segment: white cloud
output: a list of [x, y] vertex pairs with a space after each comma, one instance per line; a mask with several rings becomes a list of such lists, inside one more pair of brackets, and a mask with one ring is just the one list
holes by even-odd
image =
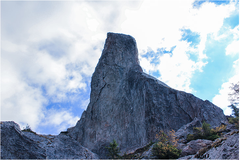
[[233, 42], [226, 47], [226, 55], [234, 55], [239, 54], [239, 41], [234, 40]]
[[74, 126], [79, 119], [79, 117], [78, 116], [74, 116], [69, 110], [53, 109], [50, 109], [46, 111], [45, 117], [43, 123], [42, 122], [41, 126], [47, 125], [49, 126], [53, 126], [58, 129], [54, 132], [59, 133], [64, 130], [65, 130], [70, 126]]
[[237, 26], [233, 29], [231, 29], [229, 34], [233, 34], [233, 40], [226, 48], [226, 55], [235, 55], [237, 54], [238, 56], [239, 52], [239, 25]]
[[231, 104], [230, 103], [228, 100], [228, 94], [231, 93], [231, 89], [229, 88], [233, 82], [233, 84], [236, 84], [239, 80], [239, 75], [237, 75], [230, 78], [228, 82], [223, 83], [219, 91], [219, 95], [218, 93], [212, 100], [212, 104], [213, 103], [222, 109], [223, 109], [225, 115], [231, 115], [232, 111], [231, 108], [227, 107]]
[[[229, 88], [233, 82], [233, 84], [235, 84], [239, 81], [239, 59], [235, 61], [234, 60], [233, 67], [234, 73], [232, 74], [236, 75], [231, 78], [230, 78], [228, 82], [223, 83], [219, 91], [219, 95], [218, 93], [212, 100], [212, 102], [224, 110], [224, 112], [226, 115], [230, 115], [232, 112], [231, 108], [227, 107], [231, 104], [230, 103], [228, 99], [228, 94], [232, 92], [230, 88]], [[239, 54], [239, 40], [238, 34], [239, 30], [239, 26], [234, 27], [236, 28], [230, 30], [227, 34], [229, 35], [232, 34], [234, 38], [233, 39], [232, 43], [229, 44], [226, 48], [226, 55], [234, 55]]]
[[[119, 32], [132, 35], [137, 40], [140, 56], [141, 65], [146, 72], [159, 71], [161, 75], [160, 79], [172, 87], [181, 90], [191, 92], [190, 84], [192, 75], [196, 70], [201, 71], [202, 67], [206, 64], [203, 60], [207, 57], [204, 52], [207, 34], [218, 32], [223, 23], [223, 19], [229, 16], [234, 8], [233, 4], [217, 6], [212, 3], [205, 3], [199, 8], [192, 8], [192, 4], [195, 0], [187, 1], [144, 1], [84, 2], [86, 1], [74, 2], [2, 2], [2, 29], [1, 68], [2, 72], [1, 79], [2, 104], [1, 108], [2, 112], [1, 120], [15, 120], [16, 122], [29, 123], [34, 130], [45, 116], [51, 122], [50, 125], [74, 125], [70, 118], [77, 119], [71, 112], [66, 110], [56, 111], [52, 119], [43, 111], [47, 105], [49, 99], [53, 102], [61, 102], [69, 98], [66, 93], [78, 93], [79, 90], [85, 91], [87, 86], [85, 81], [86, 77], [90, 77], [92, 74], [102, 51], [107, 32]], [[199, 45], [195, 48], [190, 47], [188, 43], [184, 41], [180, 41], [183, 27], [199, 34], [201, 39]], [[173, 46], [177, 47], [172, 51], [172, 56], [165, 54], [156, 56], [159, 60], [160, 64], [153, 64], [151, 58], [146, 58], [142, 56], [149, 48], [156, 52], [159, 47], [169, 51]], [[194, 54], [199, 58], [195, 62], [189, 58], [190, 54]], [[85, 100], [81, 107], [85, 107], [89, 100]], [[71, 121], [68, 123], [58, 119], [61, 115], [64, 121]], [[227, 49], [229, 53], [234, 51]]]
[[190, 56], [188, 52], [190, 48], [189, 43], [185, 42], [186, 41], [182, 41], [177, 44], [175, 49], [173, 50], [172, 55], [168, 54], [163, 54], [165, 55], [160, 56], [160, 63], [157, 67], [160, 72], [161, 76], [159, 79], [165, 82], [170, 86], [174, 88], [179, 90], [183, 90], [187, 92], [192, 92], [192, 89], [189, 87], [191, 83], [190, 81], [194, 72], [195, 71], [205, 65], [206, 64], [199, 64], [191, 60], [189, 56]]
[[[68, 99], [67, 93], [76, 93], [80, 90], [86, 90], [86, 84], [84, 80], [84, 76], [90, 76], [93, 71], [101, 52], [103, 40], [106, 38], [99, 34], [94, 35], [88, 27], [92, 25], [93, 19], [86, 18], [83, 9], [89, 7], [80, 3], [64, 3], [60, 2], [55, 3], [41, 2], [21, 2], [17, 4], [12, 2], [4, 2], [4, 12], [2, 12], [2, 46], [1, 50], [2, 58], [1, 71], [2, 69], [1, 87], [2, 96], [1, 103], [1, 111], [2, 113], [1, 120], [13, 120], [23, 125], [27, 123], [34, 129], [41, 123], [45, 115], [43, 111], [48, 104], [49, 99], [53, 102], [62, 102]], [[69, 114], [64, 113], [65, 121]], [[72, 123], [66, 123], [66, 125], [75, 125]], [[43, 86], [46, 91], [41, 91]], [[90, 23], [86, 23], [90, 20]]]
[[[189, 92], [193, 91], [190, 87], [192, 75], [196, 71], [202, 71], [202, 67], [206, 65], [207, 56], [204, 52], [208, 34], [216, 34], [223, 25], [224, 19], [230, 16], [236, 9], [235, 3], [232, 2], [227, 5], [218, 5], [208, 2], [203, 3], [199, 8], [193, 8], [192, 3], [195, 1], [191, 1], [168, 1], [144, 1], [138, 10], [126, 10], [125, 14], [127, 18], [122, 25], [122, 31], [131, 35], [136, 38], [140, 54], [140, 61], [143, 68], [147, 73], [154, 71], [158, 71], [162, 76], [158, 78], [170, 86], [177, 89]], [[193, 32], [195, 32], [200, 35], [200, 42], [195, 48], [191, 47], [185, 41], [181, 42], [182, 34], [182, 29], [189, 29]], [[158, 55], [160, 64], [158, 65], [153, 64], [151, 58], [141, 57], [147, 53], [148, 48], [152, 49], [157, 55], [157, 49], [162, 48], [168, 51], [175, 46], [177, 47], [173, 51], [171, 56], [168, 54]], [[194, 61], [189, 58], [190, 54], [197, 56], [197, 60]]]
[[41, 121], [42, 118], [44, 117], [43, 112], [43, 106], [47, 104], [47, 99], [43, 96], [42, 95], [41, 91], [33, 86], [30, 86], [25, 82], [21, 80], [22, 78], [20, 77], [18, 72], [16, 72], [8, 61], [2, 61], [2, 64], [1, 71], [1, 120], [10, 121], [15, 121], [19, 123], [23, 126], [27, 124], [27, 123], [33, 128], [31, 129], [36, 129], [36, 128]]
[[239, 75], [239, 59], [235, 61], [234, 60], [233, 67], [235, 71], [235, 74], [238, 75]]
[[140, 55], [139, 59], [141, 67], [145, 70], [143, 71], [149, 74], [151, 71], [155, 71], [156, 69], [156, 65], [153, 63], [151, 63], [153, 58], [151, 57], [145, 58], [147, 57], [143, 57]]
[[140, 52], [143, 50], [147, 50], [148, 47], [151, 47], [152, 50], [155, 51], [159, 48], [165, 48], [168, 50], [176, 44], [181, 38], [181, 33], [180, 29], [184, 26], [185, 19], [188, 14], [188, 10], [191, 6], [192, 1], [174, 1], [174, 3], [171, 1], [144, 1], [139, 9], [140, 10], [125, 10], [125, 14], [128, 18], [124, 22], [121, 27], [124, 32], [129, 34], [136, 38]]
[[215, 95], [216, 96], [212, 99], [212, 103], [213, 103], [223, 109], [225, 115], [230, 115], [232, 112], [231, 108], [227, 107], [231, 104], [230, 103], [228, 99], [228, 94], [233, 92], [232, 91], [230, 88], [231, 84], [237, 84], [235, 83], [239, 82], [239, 59], [235, 61], [234, 61], [233, 65], [234, 75], [233, 77], [229, 78], [228, 82], [223, 83], [220, 89], [219, 90], [219, 94]]

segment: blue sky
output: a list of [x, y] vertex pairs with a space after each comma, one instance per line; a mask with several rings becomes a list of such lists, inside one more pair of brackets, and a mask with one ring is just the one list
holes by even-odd
[[179, 1], [175, 0], [151, 1], [147, 0], [139, 1], [99, 1], [50, 1], [1, 1], [1, 120], [12, 120], [19, 123], [22, 129], [28, 124], [35, 132], [46, 134], [56, 134], [70, 127], [74, 126], [89, 102], [91, 77], [102, 51], [106, 37], [108, 31], [132, 35], [136, 39], [139, 51], [140, 64], [145, 72], [154, 76], [175, 89], [191, 93], [204, 100], [209, 100], [223, 109], [225, 114], [231, 114], [231, 110], [227, 107], [229, 104], [227, 95], [230, 91], [229, 84], [239, 81], [239, 1], [201, 1], [197, 0]]

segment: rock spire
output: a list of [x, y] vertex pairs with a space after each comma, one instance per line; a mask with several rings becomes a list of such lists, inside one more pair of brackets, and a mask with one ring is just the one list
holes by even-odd
[[68, 134], [82, 145], [87, 148], [96, 153], [102, 158], [106, 158], [106, 146], [115, 139], [119, 145], [122, 153], [144, 146], [151, 141], [155, 141], [155, 135], [161, 130], [177, 130], [197, 118], [201, 121], [205, 121], [213, 127], [218, 125], [227, 120], [221, 109], [208, 101], [204, 101], [191, 94], [173, 89], [157, 79], [149, 75], [145, 74], [139, 64], [137, 47], [135, 39], [128, 35], [112, 33], [108, 33], [104, 48], [101, 56], [93, 74], [91, 84], [91, 89], [90, 102], [87, 108], [83, 113], [80, 120], [77, 122], [76, 126], [68, 129]]

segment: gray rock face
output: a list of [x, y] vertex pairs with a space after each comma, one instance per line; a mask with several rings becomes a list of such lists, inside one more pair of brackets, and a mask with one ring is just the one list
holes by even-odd
[[103, 52], [92, 76], [90, 102], [86, 111], [84, 111], [81, 118], [77, 123], [75, 127], [68, 129], [69, 135], [78, 141], [85, 147], [105, 158], [106, 152], [105, 146], [107, 146], [115, 139], [119, 145], [122, 153], [132, 149], [136, 149], [145, 145], [152, 140], [155, 141], [155, 135], [161, 130], [169, 130], [173, 129], [176, 131], [182, 126], [191, 122], [197, 117], [201, 121], [205, 121], [213, 127], [221, 125], [221, 121], [227, 121], [222, 110], [208, 101], [204, 101], [191, 94], [173, 89], [155, 78], [144, 73], [139, 65], [137, 45], [134, 38], [128, 35], [108, 33]]
[[219, 146], [214, 147], [207, 151], [202, 157], [202, 158], [207, 159], [239, 159], [239, 133], [236, 133], [232, 135], [227, 135], [224, 137], [228, 138], [220, 143], [222, 144], [218, 144]]
[[31, 139], [38, 143], [39, 145], [40, 146], [46, 150], [46, 158], [49, 159], [98, 159], [98, 156], [86, 148], [80, 145], [80, 143], [70, 137], [66, 135], [62, 134], [56, 136], [42, 135], [37, 135], [32, 133], [26, 132], [27, 136]]
[[33, 132], [22, 132], [17, 124], [13, 122], [1, 122], [1, 158], [4, 159], [98, 159], [98, 156], [86, 148], [80, 145], [80, 143], [70, 137], [66, 135], [62, 134], [56, 136], [48, 135], [39, 135]]
[[32, 140], [26, 137], [21, 131], [19, 125], [11, 121], [12, 122], [1, 122], [1, 159], [45, 159], [46, 157], [46, 150], [42, 148], [38, 145]]

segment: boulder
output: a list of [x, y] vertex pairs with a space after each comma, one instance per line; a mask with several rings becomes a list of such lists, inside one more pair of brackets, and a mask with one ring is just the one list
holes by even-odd
[[178, 148], [180, 147], [177, 148], [182, 150], [181, 157], [187, 156], [189, 155], [193, 155], [197, 153], [200, 149], [205, 148], [209, 146], [211, 146], [212, 143], [214, 143], [210, 140], [200, 139], [196, 139], [198, 140], [193, 140], [191, 141], [181, 148]]
[[153, 77], [143, 72], [138, 59], [138, 51], [135, 39], [128, 35], [112, 33], [108, 33], [103, 51], [92, 77], [91, 86], [90, 102], [86, 110], [82, 114], [81, 119], [77, 122], [76, 126], [68, 130], [68, 134], [82, 145], [87, 148], [96, 153], [102, 158], [106, 158], [107, 151], [105, 147], [115, 139], [119, 145], [122, 153], [142, 147], [151, 141], [155, 141], [155, 135], [161, 130], [168, 131], [172, 129], [176, 131], [185, 125], [191, 122], [197, 117], [200, 121], [205, 121], [213, 127], [221, 124], [226, 118], [221, 109], [208, 101], [204, 101], [191, 94], [173, 89], [164, 83]]
[[186, 143], [187, 141], [187, 135], [189, 134], [193, 134], [193, 128], [196, 127], [201, 127], [202, 125], [201, 121], [197, 118], [195, 117], [193, 121], [183, 126], [175, 133], [176, 137], [177, 138], [179, 143]]

